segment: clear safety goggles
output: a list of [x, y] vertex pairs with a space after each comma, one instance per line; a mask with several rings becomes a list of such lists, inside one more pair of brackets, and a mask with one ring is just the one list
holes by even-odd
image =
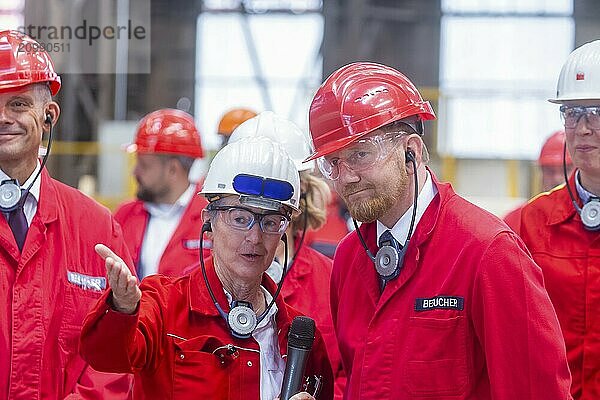
[[574, 129], [582, 117], [585, 116], [589, 128], [594, 129], [600, 129], [600, 106], [568, 106], [564, 105], [560, 107], [561, 117], [566, 129]]
[[260, 176], [245, 174], [237, 174], [233, 180], [233, 187], [239, 194], [258, 196], [280, 201], [286, 201], [292, 198], [294, 192], [294, 188], [289, 182], [270, 178], [264, 178]]
[[361, 139], [348, 148], [335, 153], [335, 155], [326, 155], [317, 159], [317, 164], [324, 177], [331, 180], [337, 180], [339, 177], [341, 164], [345, 165], [348, 169], [354, 172], [360, 172], [370, 168], [389, 157], [395, 147], [388, 144], [401, 136], [410, 134], [413, 132], [397, 131]]
[[244, 207], [236, 206], [210, 206], [206, 209], [217, 211], [221, 213], [224, 222], [228, 225], [236, 229], [244, 231], [249, 231], [257, 221], [263, 233], [270, 234], [282, 234], [288, 227], [290, 220], [287, 216], [279, 213], [268, 213], [262, 214], [256, 213]]

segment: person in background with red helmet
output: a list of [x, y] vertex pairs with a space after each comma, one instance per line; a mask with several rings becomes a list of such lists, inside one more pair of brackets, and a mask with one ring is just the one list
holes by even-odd
[[218, 135], [220, 135], [222, 139], [221, 147], [224, 147], [228, 142], [230, 137], [233, 132], [239, 125], [248, 120], [256, 116], [257, 114], [256, 112], [247, 108], [234, 108], [224, 113], [219, 122], [217, 130]]
[[564, 184], [538, 196], [524, 207], [521, 214], [520, 235], [543, 272], [549, 295], [556, 309], [565, 340], [569, 364], [573, 379], [571, 392], [574, 398], [584, 400], [600, 399], [600, 284], [600, 75], [600, 40], [595, 40], [574, 50], [563, 65], [558, 81], [556, 98], [549, 101], [560, 104], [560, 112], [565, 126], [566, 148], [576, 170], [568, 175], [564, 172]]
[[[541, 172], [541, 188], [544, 193], [559, 185], [564, 183], [563, 160], [565, 140], [565, 131], [556, 131], [548, 138], [542, 147], [539, 157], [538, 162]], [[567, 173], [570, 174], [573, 168], [571, 157], [567, 151], [566, 158]]]
[[[146, 115], [139, 123], [134, 143], [128, 146], [127, 150], [136, 154], [137, 161], [133, 173], [138, 185], [137, 200], [124, 203], [115, 211], [115, 218], [121, 224], [124, 236], [140, 278], [156, 273], [176, 277], [182, 275], [187, 267], [198, 262], [198, 252], [200, 248], [201, 212], [207, 203], [203, 197], [193, 195], [200, 190], [202, 183], [194, 184], [189, 181], [189, 172], [194, 161], [204, 155], [200, 137], [192, 116], [181, 110], [169, 109], [161, 109]], [[210, 250], [206, 248], [206, 256], [210, 255]]]
[[94, 252], [94, 243], [104, 241], [127, 260], [131, 260], [118, 225], [108, 210], [78, 191], [51, 178], [44, 166], [48, 155], [40, 163], [38, 153], [43, 133], [49, 134], [48, 153], [52, 140], [52, 129], [60, 115], [59, 105], [51, 99], [60, 89], [61, 81], [48, 54], [44, 51], [23, 49], [43, 49], [40, 45], [29, 37], [15, 31], [1, 31], [0, 36], [0, 208], [3, 214], [0, 218], [0, 323], [0, 399], [127, 399], [132, 376], [100, 373], [93, 370], [78, 354], [78, 341], [83, 320], [96, 301], [107, 289], [104, 264]]
[[[563, 160], [565, 137], [564, 131], [557, 131], [550, 135], [544, 143], [541, 149], [537, 164], [541, 172], [541, 188], [543, 192], [549, 191], [553, 188], [564, 182]], [[505, 215], [503, 219], [516, 233], [519, 233], [521, 216], [521, 212], [526, 203], [519, 206]], [[572, 160], [567, 152], [566, 157], [567, 174], [572, 171]]]
[[332, 180], [335, 189], [345, 201], [352, 216], [363, 224], [343, 239], [335, 253], [331, 285], [331, 303], [334, 325], [347, 378], [345, 399], [402, 399], [415, 398], [499, 400], [530, 399], [568, 399], [571, 380], [562, 337], [556, 315], [544, 286], [541, 269], [534, 263], [519, 237], [496, 217], [459, 197], [449, 184], [440, 182], [426, 166], [428, 153], [423, 140], [423, 121], [435, 118], [431, 105], [422, 99], [416, 87], [399, 71], [381, 64], [362, 62], [341, 67], [325, 80], [314, 97], [310, 108], [309, 123], [315, 151], [308, 160], [315, 159], [324, 176]]

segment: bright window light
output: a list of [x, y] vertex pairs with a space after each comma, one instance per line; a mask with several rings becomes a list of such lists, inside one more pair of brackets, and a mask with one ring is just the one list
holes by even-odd
[[4, 29], [10, 29], [15, 30], [23, 26], [24, 19], [22, 14], [0, 14], [0, 25], [4, 31]]
[[445, 13], [541, 13], [560, 13], [571, 14], [573, 10], [572, 0], [442, 0], [442, 11]]
[[[442, 32], [440, 62], [439, 152], [457, 157], [478, 158], [536, 159], [541, 145], [547, 136], [562, 127], [557, 106], [546, 102], [555, 95], [556, 84], [561, 67], [574, 45], [574, 25], [571, 17], [472, 17], [462, 16], [442, 16]], [[538, 8], [551, 2], [522, 1], [523, 4], [535, 4]], [[509, 9], [518, 2], [506, 1], [492, 4], [505, 4]], [[464, 0], [455, 2], [464, 6], [476, 3]]]
[[[0, 0], [0, 12], [12, 11], [23, 12], [25, 0]], [[2, 25], [3, 28], [6, 28], [5, 25]]]
[[243, 15], [239, 13], [202, 13], [198, 18], [195, 102], [195, 115], [203, 136], [203, 142], [209, 149], [217, 149], [221, 141], [215, 131], [222, 114], [232, 108], [246, 107], [259, 112], [271, 108], [274, 112], [292, 120], [302, 127], [306, 127], [309, 103], [314, 92], [321, 82], [322, 70], [322, 61], [319, 50], [323, 35], [323, 16], [319, 13], [295, 14], [273, 14]]

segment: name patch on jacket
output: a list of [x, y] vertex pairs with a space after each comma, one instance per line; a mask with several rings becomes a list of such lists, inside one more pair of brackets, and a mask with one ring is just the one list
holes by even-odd
[[437, 296], [432, 298], [417, 298], [415, 301], [415, 311], [426, 311], [436, 309], [446, 309], [463, 310], [464, 306], [464, 298], [459, 296]]
[[82, 274], [75, 272], [67, 271], [67, 277], [69, 282], [82, 288], [83, 289], [88, 290], [101, 291], [106, 288], [106, 277], [98, 277], [90, 276]]

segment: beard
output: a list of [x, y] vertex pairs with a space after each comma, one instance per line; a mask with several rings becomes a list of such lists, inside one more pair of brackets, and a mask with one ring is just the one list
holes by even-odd
[[[393, 169], [393, 173], [386, 177], [382, 177], [381, 182], [386, 182], [390, 184], [383, 185], [356, 183], [348, 184], [344, 189], [341, 195], [345, 202], [352, 217], [358, 221], [367, 223], [375, 221], [382, 218], [405, 194], [409, 187], [408, 174], [403, 166], [395, 163], [398, 167]], [[348, 195], [364, 189], [370, 189], [374, 190], [375, 194], [366, 200], [350, 202], [348, 200]]]
[[152, 191], [148, 189], [141, 186], [139, 186], [136, 195], [137, 199], [138, 199], [145, 202], [154, 203], [156, 202], [156, 194]]

